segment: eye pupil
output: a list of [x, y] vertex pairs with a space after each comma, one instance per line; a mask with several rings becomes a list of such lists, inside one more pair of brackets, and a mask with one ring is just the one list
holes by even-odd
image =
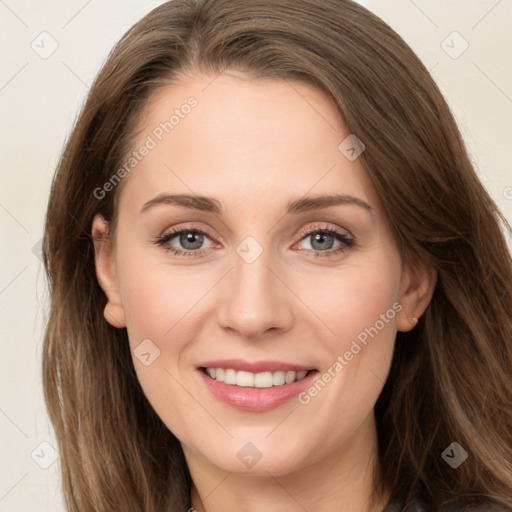
[[[333, 236], [328, 234], [322, 233], [317, 233], [313, 235], [313, 240], [312, 247], [315, 249], [328, 249], [332, 248]], [[325, 242], [326, 237], [331, 239], [331, 244], [326, 244], [329, 246], [322, 245], [322, 242], [326, 243]], [[315, 245], [318, 241], [320, 243], [320, 247], [315, 247]]]
[[[190, 231], [184, 232], [180, 235], [180, 244], [187, 250], [192, 250], [200, 248], [203, 242], [203, 237], [200, 233]], [[191, 242], [192, 246], [186, 246]]]

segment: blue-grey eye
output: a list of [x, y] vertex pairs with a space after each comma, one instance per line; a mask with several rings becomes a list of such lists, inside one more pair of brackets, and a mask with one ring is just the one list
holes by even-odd
[[334, 236], [324, 233], [316, 233], [310, 236], [312, 249], [317, 250], [323, 250], [327, 249], [328, 250], [332, 248], [335, 240]]
[[178, 236], [180, 245], [186, 250], [195, 250], [200, 248], [203, 244], [204, 240], [204, 236], [200, 233], [192, 231], [182, 231]]

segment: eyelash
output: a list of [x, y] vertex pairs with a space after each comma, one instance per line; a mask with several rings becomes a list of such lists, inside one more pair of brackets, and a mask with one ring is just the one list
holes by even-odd
[[[342, 243], [338, 248], [325, 251], [320, 251], [313, 249], [307, 249], [307, 251], [313, 251], [313, 257], [331, 257], [342, 253], [352, 248], [355, 244], [355, 239], [331, 227], [313, 226], [313, 228], [300, 232], [299, 242], [308, 236], [319, 233], [333, 236]], [[202, 235], [210, 238], [208, 233], [193, 227], [185, 227], [174, 229], [169, 232], [154, 239], [154, 243], [177, 256], [194, 257], [200, 257], [209, 249], [203, 249], [191, 251], [187, 250], [176, 249], [171, 246], [167, 245], [169, 241], [182, 233], [193, 233]]]

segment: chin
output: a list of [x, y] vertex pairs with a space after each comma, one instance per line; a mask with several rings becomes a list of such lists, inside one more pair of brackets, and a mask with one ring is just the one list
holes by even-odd
[[263, 439], [255, 442], [247, 441], [245, 436], [243, 441], [233, 440], [229, 443], [218, 443], [213, 454], [209, 446], [201, 455], [218, 468], [228, 472], [247, 475], [268, 477], [269, 475], [280, 476], [292, 473], [306, 466], [305, 454], [301, 453], [294, 444], [277, 446], [273, 443]]

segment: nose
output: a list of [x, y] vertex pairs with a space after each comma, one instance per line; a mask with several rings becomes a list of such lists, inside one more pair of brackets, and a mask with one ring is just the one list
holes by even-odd
[[218, 322], [223, 329], [233, 331], [241, 337], [254, 341], [265, 338], [270, 332], [278, 333], [287, 331], [292, 327], [294, 319], [292, 299], [293, 295], [285, 284], [286, 280], [276, 265], [272, 264], [265, 250], [255, 261], [249, 263], [237, 254], [234, 254], [234, 269], [225, 277], [221, 302], [218, 312]]

